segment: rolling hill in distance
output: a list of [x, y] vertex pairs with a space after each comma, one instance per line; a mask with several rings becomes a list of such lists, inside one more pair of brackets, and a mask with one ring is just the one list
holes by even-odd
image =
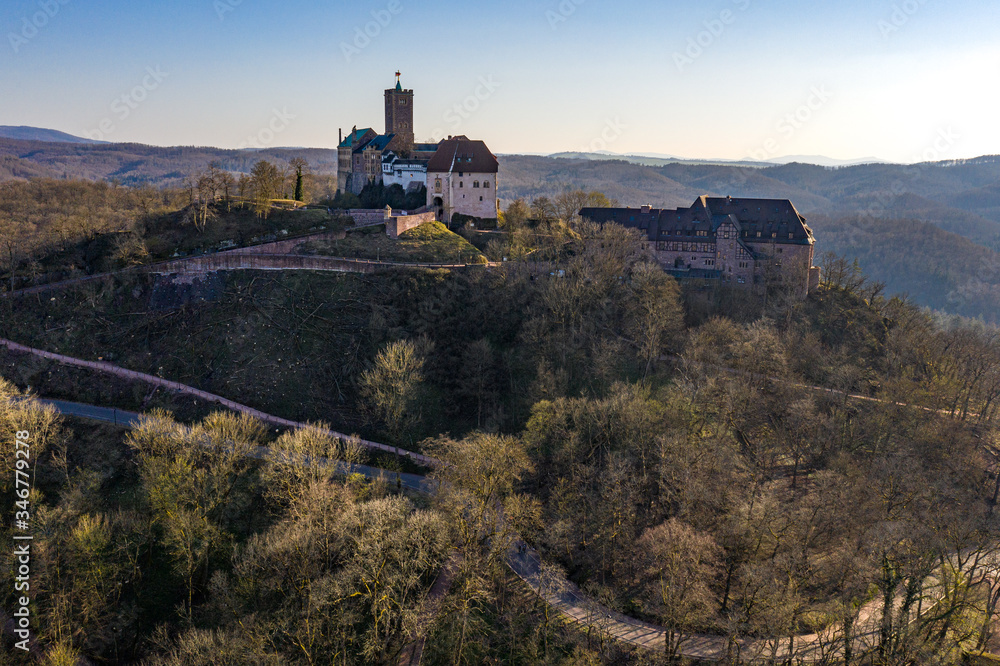
[[0, 126], [0, 138], [12, 139], [30, 141], [55, 142], [82, 144], [93, 144], [106, 143], [76, 136], [63, 132], [55, 130], [23, 126]]
[[[867, 274], [886, 283], [890, 292], [909, 294], [916, 302], [950, 313], [998, 321], [1000, 309], [1000, 156], [986, 156], [974, 159], [909, 165], [872, 162], [854, 165], [778, 164], [677, 160], [664, 156], [623, 157], [603, 154], [563, 153], [555, 156], [501, 155], [500, 197], [504, 204], [518, 198], [553, 197], [568, 189], [598, 190], [625, 206], [650, 205], [669, 208], [688, 205], [700, 195], [790, 199], [807, 218], [817, 234], [819, 254], [830, 251], [858, 259]], [[0, 137], [14, 135], [33, 138], [0, 138], [0, 180], [40, 178], [114, 180], [125, 185], [180, 186], [188, 176], [204, 170], [211, 161], [236, 173], [248, 173], [256, 161], [264, 159], [283, 164], [295, 157], [304, 157], [318, 176], [336, 174], [337, 154], [332, 149], [274, 148], [259, 150], [229, 150], [207, 147], [159, 147], [137, 144], [94, 144], [75, 137], [61, 142], [62, 133], [31, 128], [2, 128]]]

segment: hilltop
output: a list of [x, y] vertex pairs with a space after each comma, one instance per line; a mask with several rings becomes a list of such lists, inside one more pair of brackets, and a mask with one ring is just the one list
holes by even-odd
[[30, 141], [82, 144], [99, 144], [107, 142], [93, 140], [76, 136], [60, 131], [48, 129], [24, 126], [0, 126], [0, 138]]
[[[917, 303], [952, 313], [995, 320], [1000, 308], [996, 295], [1000, 280], [1000, 158], [995, 156], [912, 165], [868, 164], [833, 168], [800, 163], [744, 166], [709, 163], [683, 163], [646, 157], [647, 164], [623, 159], [594, 159], [581, 153], [580, 158], [500, 155], [499, 197], [504, 206], [516, 199], [554, 198], [570, 189], [602, 192], [622, 205], [687, 206], [700, 195], [790, 199], [818, 233], [818, 253], [832, 251], [860, 261], [864, 271], [885, 282], [890, 293], [907, 293]], [[335, 150], [273, 148], [256, 152], [199, 147], [164, 148], [134, 144], [95, 145], [0, 139], [0, 180], [22, 180], [39, 178], [105, 180], [133, 186], [181, 187], [190, 176], [200, 173], [212, 162], [233, 173], [246, 173], [262, 158], [284, 167], [295, 157], [305, 158], [321, 189], [334, 189], [337, 157]]]
[[0, 180], [46, 177], [62, 179], [111, 180], [130, 186], [178, 187], [182, 185], [185, 179], [206, 169], [214, 161], [223, 170], [240, 173], [249, 173], [254, 164], [262, 159], [285, 165], [296, 156], [307, 159], [315, 175], [332, 175], [336, 173], [336, 150], [274, 148], [256, 151], [187, 146], [167, 148], [140, 144], [86, 144], [0, 139]]

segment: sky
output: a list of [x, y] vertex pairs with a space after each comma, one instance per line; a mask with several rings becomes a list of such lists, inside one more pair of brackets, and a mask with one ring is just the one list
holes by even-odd
[[604, 151], [626, 154], [659, 154], [705, 159], [768, 159], [799, 155], [822, 155], [837, 159], [876, 158], [899, 162], [957, 159], [1000, 153], [1000, 39], [1000, 4], [994, 0], [715, 0], [708, 2], [665, 0], [514, 0], [484, 4], [442, 0], [281, 0], [4, 0], [0, 8], [0, 124], [44, 127], [107, 141], [224, 147], [336, 147], [339, 130], [359, 126], [384, 131], [383, 90], [393, 86], [399, 69], [404, 87], [414, 89], [416, 137], [425, 141], [460, 134], [486, 141], [495, 153], [547, 154], [564, 151]]

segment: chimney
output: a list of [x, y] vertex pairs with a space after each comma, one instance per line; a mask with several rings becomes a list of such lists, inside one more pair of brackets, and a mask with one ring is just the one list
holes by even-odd
[[641, 213], [643, 214], [647, 214], [651, 213], [652, 209], [652, 205], [645, 205], [641, 207]]
[[340, 128], [339, 131], [339, 136], [338, 145], [339, 145], [344, 142], [343, 141], [342, 128]]

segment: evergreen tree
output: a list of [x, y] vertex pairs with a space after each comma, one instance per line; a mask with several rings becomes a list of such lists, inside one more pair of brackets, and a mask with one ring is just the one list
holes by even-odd
[[300, 202], [304, 201], [303, 196], [303, 178], [302, 169], [298, 168], [296, 175], [296, 181], [294, 197], [295, 200]]

